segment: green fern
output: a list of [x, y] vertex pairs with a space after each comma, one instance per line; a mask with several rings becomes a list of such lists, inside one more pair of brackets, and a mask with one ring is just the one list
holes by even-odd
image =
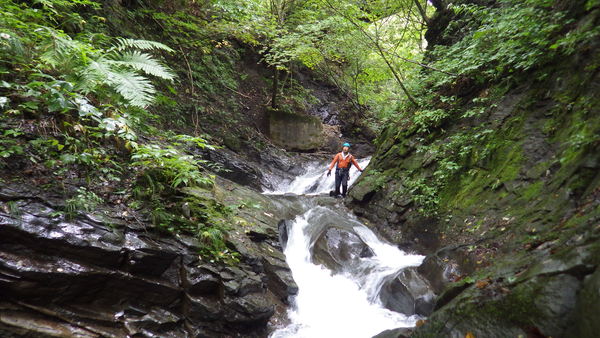
[[87, 56], [91, 51], [90, 46], [79, 41], [73, 39], [69, 36], [61, 32], [45, 27], [51, 38], [43, 49], [46, 50], [40, 57], [40, 61], [44, 64], [53, 68], [57, 68], [65, 70], [71, 69], [84, 62], [87, 60]]
[[99, 59], [91, 61], [86, 67], [82, 69], [78, 72], [79, 80], [77, 84], [77, 89], [82, 90], [86, 95], [92, 91], [98, 86], [107, 83], [108, 74], [112, 71], [109, 63], [105, 61], [104, 57]]
[[166, 51], [171, 53], [175, 51], [166, 45], [159, 42], [154, 41], [134, 39], [124, 38], [119, 38], [117, 44], [115, 48], [120, 51], [128, 49], [147, 50], [161, 50]]
[[131, 106], [145, 107], [153, 101], [156, 91], [150, 80], [144, 74], [172, 81], [175, 77], [173, 72], [149, 54], [136, 50], [124, 52], [119, 51], [123, 41], [127, 41], [127, 48], [138, 48], [145, 49], [149, 46], [160, 46], [155, 48], [169, 50], [171, 49], [157, 42], [142, 40], [120, 39], [116, 47], [102, 53], [100, 57], [91, 60], [79, 72], [79, 88], [87, 93], [94, 91], [101, 85], [105, 85], [113, 89], [125, 99]]
[[135, 70], [164, 79], [173, 80], [175, 76], [168, 68], [161, 64], [155, 59], [151, 55], [137, 51], [132, 51], [118, 55], [119, 59], [111, 61], [112, 65], [129, 67]]
[[3, 35], [0, 39], [0, 51], [6, 52], [14, 57], [18, 56], [22, 56], [26, 53], [25, 49], [21, 40], [15, 33], [11, 32], [7, 33], [3, 31]]
[[107, 83], [111, 86], [131, 104], [131, 105], [139, 107], [144, 107], [148, 105], [153, 101], [156, 91], [149, 79], [132, 71], [113, 71], [107, 74]]

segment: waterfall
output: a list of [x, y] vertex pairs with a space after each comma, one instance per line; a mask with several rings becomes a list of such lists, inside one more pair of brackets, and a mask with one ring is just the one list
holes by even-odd
[[[327, 167], [328, 163], [316, 162], [307, 163], [304, 173], [291, 180], [285, 180], [277, 183], [277, 189], [270, 191], [266, 191], [265, 194], [276, 195], [290, 193], [299, 195], [303, 194], [312, 195], [325, 194], [334, 189], [335, 181], [334, 183], [335, 168], [332, 172], [331, 176], [327, 178]], [[353, 184], [360, 175], [360, 173], [354, 166], [350, 170], [350, 175], [348, 183], [349, 186]], [[356, 161], [363, 169], [369, 164], [371, 157], [370, 157]]]
[[[411, 316], [388, 310], [382, 305], [379, 295], [383, 283], [404, 268], [420, 265], [424, 257], [405, 253], [394, 246], [380, 240], [370, 229], [365, 226], [344, 207], [336, 204], [336, 207], [319, 206], [313, 207], [295, 218], [288, 230], [288, 240], [284, 251], [286, 259], [299, 290], [288, 312], [290, 324], [277, 329], [271, 334], [271, 338], [294, 337], [345, 337], [368, 338], [388, 329], [414, 326], [419, 317], [415, 315]], [[337, 228], [343, 228], [357, 235], [369, 248], [372, 253], [369, 257], [357, 258], [358, 262], [347, 269], [335, 272], [322, 265], [313, 263], [313, 249], [316, 238], [332, 224]], [[294, 193], [299, 194], [318, 194], [329, 191], [332, 187], [333, 178], [324, 179], [326, 167], [324, 163], [310, 163], [302, 176], [282, 184], [276, 191], [266, 192], [270, 194]], [[352, 182], [361, 174], [355, 169]], [[366, 166], [370, 159], [360, 161], [361, 166]]]

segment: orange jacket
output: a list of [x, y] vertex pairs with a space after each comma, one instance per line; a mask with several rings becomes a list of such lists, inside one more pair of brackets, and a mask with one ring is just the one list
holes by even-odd
[[348, 168], [351, 166], [351, 162], [359, 171], [362, 171], [358, 163], [352, 155], [348, 153], [348, 154], [344, 160], [343, 155], [341, 151], [340, 153], [336, 154], [333, 160], [329, 166], [329, 170], [332, 170], [336, 163], [338, 168]]

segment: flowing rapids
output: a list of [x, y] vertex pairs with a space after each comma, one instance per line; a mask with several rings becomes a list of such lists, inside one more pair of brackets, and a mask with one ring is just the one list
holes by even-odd
[[[423, 261], [423, 256], [406, 254], [394, 246], [381, 241], [374, 233], [353, 216], [339, 203], [332, 207], [321, 206], [308, 207], [305, 213], [296, 217], [288, 230], [288, 240], [284, 252], [299, 290], [288, 313], [290, 324], [273, 332], [271, 338], [288, 337], [371, 337], [387, 329], [414, 326], [418, 316], [407, 316], [401, 313], [390, 311], [382, 306], [379, 295], [383, 283], [404, 268], [418, 265]], [[313, 247], [320, 234], [333, 224], [337, 227], [351, 231], [367, 244], [373, 253], [371, 257], [357, 258], [358, 263], [344, 268], [341, 272], [335, 273], [322, 265], [313, 263]], [[270, 194], [294, 193], [299, 194], [315, 194], [326, 193], [333, 188], [333, 177], [325, 178], [325, 164], [313, 164], [309, 165], [305, 173], [292, 181], [283, 183], [277, 191], [266, 192]], [[353, 168], [351, 182], [357, 179], [360, 173]], [[369, 159], [360, 161], [361, 166], [367, 166]]]
[[[264, 192], [268, 194], [276, 195], [290, 193], [295, 194], [316, 195], [329, 193], [329, 191], [334, 190], [335, 184], [334, 178], [335, 174], [335, 170], [333, 170], [331, 177], [326, 177], [328, 163], [312, 162], [306, 166], [304, 174], [301, 175], [292, 180], [285, 180], [278, 182], [276, 190]], [[352, 167], [348, 184], [349, 186], [353, 184], [360, 175], [360, 172], [354, 167]], [[356, 161], [363, 169], [369, 164], [371, 157]]]

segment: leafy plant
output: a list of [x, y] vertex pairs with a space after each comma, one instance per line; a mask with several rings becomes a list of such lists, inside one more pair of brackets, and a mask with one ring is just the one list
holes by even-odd
[[159, 171], [165, 178], [168, 184], [175, 188], [181, 186], [204, 185], [213, 185], [213, 177], [200, 173], [200, 168], [208, 161], [196, 159], [190, 155], [183, 155], [178, 150], [173, 147], [169, 147], [163, 148], [157, 145], [141, 145], [136, 149], [131, 157], [133, 161], [132, 165], [141, 168], [143, 172]]
[[77, 189], [75, 196], [67, 200], [65, 206], [65, 212], [68, 218], [74, 218], [80, 211], [89, 212], [94, 211], [97, 207], [103, 203], [103, 199], [98, 196], [93, 192], [87, 190], [84, 186]]
[[[24, 148], [16, 138], [23, 134], [21, 130], [17, 129], [5, 129], [2, 134], [3, 136], [0, 140], [0, 158], [5, 159], [10, 157], [14, 155], [20, 155], [24, 154]], [[0, 161], [0, 168], [4, 166], [4, 161]]]
[[[119, 39], [117, 44], [109, 49], [96, 51], [89, 62], [84, 62], [78, 70], [78, 75], [80, 79], [79, 86], [84, 93], [89, 93], [99, 88], [99, 86], [105, 85], [113, 89], [123, 97], [128, 104], [139, 107], [145, 107], [153, 101], [156, 91], [151, 82], [144, 74], [167, 80], [174, 80], [174, 74], [151, 55], [141, 51], [148, 50], [161, 50], [171, 52], [174, 51], [165, 45], [154, 41], [127, 39]], [[81, 53], [81, 49], [72, 44], [63, 44], [69, 46], [68, 50], [54, 52], [58, 57], [62, 54]], [[60, 36], [56, 38], [69, 41], [68, 37]]]

